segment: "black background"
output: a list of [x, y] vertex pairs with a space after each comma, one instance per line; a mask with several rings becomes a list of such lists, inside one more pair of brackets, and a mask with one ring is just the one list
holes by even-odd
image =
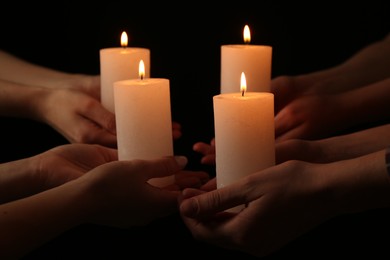
[[[242, 31], [245, 24], [250, 26], [253, 44], [271, 45], [273, 49], [272, 77], [306, 73], [336, 65], [348, 58], [364, 46], [385, 36], [389, 31], [389, 9], [384, 1], [367, 1], [344, 4], [339, 1], [313, 1], [306, 3], [295, 1], [254, 1], [250, 3], [219, 3], [192, 1], [173, 3], [162, 1], [156, 3], [137, 1], [106, 1], [87, 4], [74, 1], [54, 1], [50, 3], [31, 2], [25, 3], [10, 3], [3, 7], [0, 19], [0, 47], [28, 61], [60, 70], [77, 73], [99, 74], [99, 49], [119, 46], [120, 34], [125, 30], [129, 36], [129, 46], [144, 47], [151, 49], [151, 76], [169, 78], [171, 83], [172, 119], [182, 124], [183, 137], [175, 143], [175, 154], [185, 154], [190, 160], [188, 169], [204, 169], [213, 174], [213, 169], [199, 164], [200, 156], [192, 151], [192, 145], [198, 141], [209, 142], [213, 136], [212, 96], [219, 93], [220, 48], [222, 44], [242, 43]], [[225, 256], [247, 257], [246, 255], [225, 250], [194, 241], [176, 215], [145, 227], [128, 231], [87, 225], [72, 230], [33, 253], [32, 256], [65, 258], [76, 256], [105, 257], [116, 258], [124, 254], [125, 258], [132, 258], [136, 255], [190, 258]], [[386, 237], [390, 230], [388, 225], [389, 213], [384, 209], [334, 219], [303, 236], [270, 257], [329, 257], [346, 256], [353, 257], [365, 255], [374, 257], [387, 254]], [[33, 155], [60, 144], [67, 143], [62, 136], [46, 125], [25, 119], [1, 118], [0, 125], [1, 162]]]

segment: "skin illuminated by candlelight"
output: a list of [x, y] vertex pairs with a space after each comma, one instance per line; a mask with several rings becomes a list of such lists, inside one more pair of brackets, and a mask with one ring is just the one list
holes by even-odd
[[[35, 249], [63, 233], [82, 224], [94, 224], [122, 228], [146, 225], [155, 220], [177, 212], [178, 208], [177, 201], [180, 189], [187, 187], [198, 187], [208, 180], [208, 174], [204, 172], [182, 171], [188, 160], [184, 157], [162, 157], [151, 160], [118, 161], [117, 150], [98, 145], [80, 144], [69, 144], [57, 147], [35, 156], [11, 162], [0, 164], [0, 222], [0, 259], [19, 259]], [[159, 178], [173, 175], [175, 182], [171, 185], [160, 188], [153, 187], [146, 182], [152, 178]]]
[[[268, 92], [245, 92], [246, 88], [245, 72], [241, 72], [241, 79], [240, 92], [220, 94], [213, 97], [214, 112], [216, 164], [216, 171], [217, 187], [221, 188], [230, 184], [251, 173], [275, 165], [274, 128], [274, 111], [273, 94]], [[240, 208], [235, 208], [234, 211], [240, 210]]]
[[[139, 63], [139, 79], [132, 79], [114, 82], [115, 111], [119, 160], [146, 159], [153, 159], [162, 156], [173, 156], [173, 148], [170, 97], [170, 83], [168, 79], [158, 78], [143, 78], [145, 67], [142, 59]], [[157, 186], [166, 186], [174, 181], [172, 177], [166, 177], [168, 178], [154, 179], [149, 182]]]
[[13, 117], [26, 118], [45, 123], [52, 127], [71, 143], [94, 143], [116, 148], [116, 139], [115, 116], [100, 103], [100, 75], [95, 75], [77, 74], [59, 71], [28, 62], [9, 53], [0, 50], [0, 115], [8, 117]]

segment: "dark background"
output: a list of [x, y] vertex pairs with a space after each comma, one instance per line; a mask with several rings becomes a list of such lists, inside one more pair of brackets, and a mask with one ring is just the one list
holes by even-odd
[[[344, 4], [339, 1], [312, 1], [308, 3], [293, 1], [255, 1], [251, 3], [219, 3], [192, 1], [173, 3], [162, 1], [156, 3], [137, 1], [106, 1], [87, 4], [73, 1], [53, 1], [49, 4], [33, 1], [26, 3], [10, 3], [3, 7], [0, 19], [0, 47], [28, 61], [60, 70], [77, 73], [99, 74], [99, 49], [119, 46], [120, 34], [125, 30], [129, 36], [129, 46], [144, 47], [151, 49], [151, 76], [169, 78], [171, 83], [172, 119], [182, 124], [183, 137], [175, 143], [175, 154], [185, 154], [190, 160], [188, 168], [206, 170], [213, 174], [213, 168], [199, 165], [200, 156], [192, 151], [192, 145], [198, 141], [209, 142], [213, 136], [212, 96], [219, 93], [220, 48], [222, 44], [239, 44], [243, 43], [242, 32], [245, 23], [250, 26], [253, 44], [271, 45], [273, 49], [272, 77], [306, 73], [336, 65], [343, 61], [371, 42], [381, 39], [389, 32], [389, 9], [384, 1], [367, 1]], [[192, 258], [207, 256], [235, 256], [243, 258], [245, 254], [235, 253], [194, 241], [176, 215], [145, 227], [128, 231], [94, 226], [83, 226], [70, 231], [32, 254], [41, 257], [64, 257], [83, 256], [116, 258], [123, 254], [127, 259], [135, 255]], [[335, 218], [310, 232], [270, 257], [296, 257], [378, 256], [387, 253], [387, 235], [390, 231], [387, 209]], [[25, 119], [1, 118], [0, 123], [1, 162], [13, 160], [36, 154], [67, 141], [47, 125]]]

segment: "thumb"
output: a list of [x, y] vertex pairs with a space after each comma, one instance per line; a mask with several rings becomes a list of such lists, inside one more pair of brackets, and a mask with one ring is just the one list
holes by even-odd
[[86, 116], [92, 121], [94, 122], [111, 133], [115, 135], [116, 133], [116, 127], [115, 114], [114, 114], [103, 107], [99, 101], [93, 100], [93, 105], [92, 109], [89, 109]]
[[214, 215], [220, 212], [245, 203], [245, 199], [242, 195], [242, 190], [236, 185], [231, 185], [218, 189], [208, 192], [196, 192], [192, 189], [187, 189], [183, 190], [182, 195], [182, 199], [180, 205], [180, 213], [186, 217], [195, 218], [203, 218]]

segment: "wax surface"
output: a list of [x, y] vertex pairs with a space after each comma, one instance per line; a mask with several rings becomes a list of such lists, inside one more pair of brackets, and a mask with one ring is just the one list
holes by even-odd
[[[148, 78], [143, 80], [138, 79], [119, 81], [114, 83], [114, 91], [116, 118], [118, 150], [118, 160], [145, 159], [153, 159], [165, 156], [173, 156], [173, 150], [172, 125], [171, 115], [170, 96], [169, 80], [158, 78]], [[157, 186], [163, 186], [173, 183], [173, 176], [162, 178], [152, 179], [151, 183]]]
[[245, 73], [249, 92], [270, 92], [272, 59], [272, 46], [244, 44], [238, 45], [230, 44], [232, 45], [221, 45], [221, 93], [230, 93], [239, 91], [240, 81], [240, 76], [243, 71]]
[[112, 48], [100, 49], [100, 62], [101, 84], [101, 101], [104, 107], [114, 113], [115, 111], [113, 88], [113, 83], [116, 81], [139, 78], [139, 63], [141, 59], [144, 61], [145, 67], [145, 78], [150, 78], [150, 50], [145, 48], [125, 47], [127, 48], [119, 47]]
[[240, 93], [230, 93], [213, 96], [215, 133], [216, 165], [216, 172], [217, 188], [221, 188], [234, 182], [243, 177], [271, 166], [275, 164], [274, 104], [274, 97], [272, 93], [265, 92], [261, 93], [247, 92], [243, 98]]

